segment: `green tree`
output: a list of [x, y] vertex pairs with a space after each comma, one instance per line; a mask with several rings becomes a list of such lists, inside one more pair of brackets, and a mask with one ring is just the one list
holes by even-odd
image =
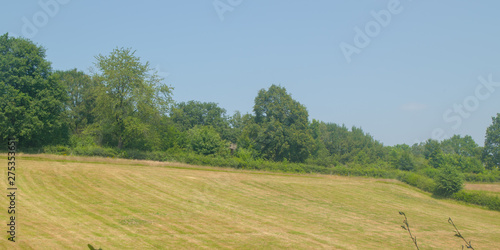
[[412, 171], [415, 167], [415, 164], [413, 159], [411, 155], [408, 151], [403, 151], [403, 152], [399, 158], [398, 164], [398, 168], [402, 170], [408, 171]]
[[6, 34], [0, 36], [0, 138], [4, 140], [10, 137], [17, 137], [22, 145], [29, 147], [37, 147], [52, 143], [61, 143], [68, 138], [67, 130], [61, 118], [63, 112], [66, 95], [62, 84], [53, 74], [50, 62], [45, 59], [45, 49], [26, 39], [10, 37]]
[[467, 173], [475, 173], [477, 174], [483, 172], [485, 168], [479, 159], [475, 157], [464, 156], [455, 154], [447, 154], [449, 155], [445, 155], [444, 159], [447, 164], [454, 166], [462, 172]]
[[258, 95], [255, 99], [254, 111], [255, 115], [255, 122], [260, 128], [255, 138], [255, 147], [261, 154], [264, 158], [277, 161], [281, 161], [286, 159], [293, 162], [301, 162], [305, 161], [314, 149], [314, 141], [309, 130], [308, 113], [305, 107], [295, 100], [287, 93], [285, 88], [280, 86], [273, 85], [267, 90], [263, 89], [259, 91]]
[[186, 131], [196, 126], [212, 126], [220, 135], [224, 139], [232, 142], [236, 142], [236, 137], [231, 128], [229, 123], [229, 119], [226, 114], [226, 109], [219, 107], [217, 103], [209, 102], [190, 101], [186, 102], [180, 102], [175, 105], [170, 112], [170, 117], [180, 131]]
[[463, 156], [479, 156], [479, 147], [472, 137], [468, 135], [462, 137], [459, 135], [454, 135], [454, 136], [441, 142], [441, 147], [444, 148], [452, 152], [446, 152], [448, 153], [452, 153], [457, 154]]
[[176, 104], [172, 109], [170, 113], [170, 116], [175, 123], [178, 124], [180, 129], [185, 130], [189, 130], [197, 125], [204, 126], [211, 126], [215, 128], [223, 127], [227, 127], [226, 110], [218, 106], [216, 103], [210, 102], [189, 101], [187, 102], [181, 102]]
[[160, 143], [160, 133], [159, 128], [162, 115], [166, 115], [172, 101], [171, 96], [172, 88], [161, 83], [163, 79], [157, 76], [156, 72], [152, 72], [148, 62], [142, 64], [139, 57], [135, 56], [135, 52], [128, 48], [116, 48], [108, 56], [100, 55], [96, 56], [96, 61], [95, 65], [100, 72], [95, 77], [98, 83], [98, 94], [96, 98], [96, 115], [100, 122], [100, 126], [108, 143], [115, 142], [118, 148], [127, 147], [133, 147], [147, 138], [151, 146], [158, 146]]
[[226, 142], [220, 138], [220, 135], [216, 132], [214, 128], [209, 126], [196, 126], [187, 132], [188, 134], [189, 145], [194, 152], [205, 155], [210, 155], [218, 153], [222, 153], [223, 151], [228, 149], [228, 146]]
[[500, 168], [500, 113], [497, 113], [496, 117], [492, 117], [492, 124], [487, 128], [486, 132], [486, 136], [485, 145], [483, 151], [483, 158], [487, 165], [489, 169]]
[[430, 139], [426, 141], [424, 154], [425, 158], [429, 160], [429, 163], [432, 167], [437, 168], [441, 167], [444, 163], [444, 158], [442, 150], [439, 142], [435, 140]]
[[65, 106], [66, 108], [67, 123], [74, 134], [78, 134], [89, 124], [94, 123], [95, 117], [92, 110], [95, 108], [95, 95], [94, 91], [97, 86], [90, 76], [76, 69], [71, 70], [63, 71], [56, 71], [56, 75], [61, 81], [67, 93], [68, 98]]
[[272, 119], [286, 126], [295, 125], [299, 129], [305, 129], [308, 125], [308, 112], [304, 106], [292, 98], [290, 94], [287, 93], [285, 88], [277, 85], [272, 85], [268, 90], [262, 89], [259, 91], [258, 95], [255, 99], [254, 109], [255, 119], [258, 124], [262, 124], [268, 122]]
[[441, 196], [450, 196], [455, 193], [459, 191], [463, 188], [463, 178], [459, 171], [453, 167], [449, 164], [445, 164], [440, 170], [436, 180], [436, 185], [434, 193]]

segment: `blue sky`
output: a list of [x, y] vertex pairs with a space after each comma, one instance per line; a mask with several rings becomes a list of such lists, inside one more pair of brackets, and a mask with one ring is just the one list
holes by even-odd
[[[47, 59], [52, 62], [54, 69], [78, 69], [88, 72], [98, 54], [107, 54], [117, 47], [132, 47], [144, 62], [148, 60], [174, 89], [174, 100], [179, 101], [197, 100], [217, 103], [231, 114], [237, 109], [243, 113], [252, 112], [253, 102], [258, 90], [277, 84], [284, 86], [293, 97], [307, 107], [311, 119], [360, 127], [385, 145], [404, 143], [410, 144], [430, 138], [443, 139], [455, 134], [471, 135], [479, 145], [483, 145], [486, 128], [491, 124], [491, 117], [500, 112], [500, 18], [498, 1], [438, 1], [400, 0], [319, 1], [279, 0], [274, 1], [254, 0], [143, 1], [112, 1], [42, 0], [38, 1], [4, 1], [0, 13], [0, 32], [24, 36], [47, 49]], [[350, 54], [347, 58], [341, 47], [351, 46]]]

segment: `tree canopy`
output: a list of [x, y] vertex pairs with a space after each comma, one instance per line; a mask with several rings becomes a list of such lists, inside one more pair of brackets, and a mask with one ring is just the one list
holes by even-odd
[[134, 55], [136, 53], [129, 48], [116, 48], [108, 55], [97, 55], [95, 65], [100, 72], [95, 77], [98, 84], [98, 94], [96, 97], [96, 105], [95, 112], [101, 124], [102, 132], [107, 135], [110, 143], [115, 142], [118, 149], [123, 147], [125, 142], [125, 146], [131, 146], [146, 140], [154, 144], [158, 143], [155, 125], [159, 124], [160, 116], [168, 110], [168, 106], [171, 101], [171, 88], [161, 83], [162, 79], [155, 74], [149, 66], [149, 62], [141, 63], [140, 58]]
[[59, 139], [67, 136], [63, 122], [60, 118], [63, 111], [66, 98], [64, 87], [53, 73], [50, 62], [45, 59], [45, 49], [26, 39], [10, 37], [6, 34], [0, 36], [0, 136], [3, 140], [9, 137], [17, 137], [25, 146], [40, 146], [53, 143], [57, 143]]
[[495, 168], [500, 168], [500, 113], [497, 113], [496, 117], [492, 117], [492, 123], [487, 129], [486, 133], [486, 137], [484, 149], [484, 157], [487, 164], [490, 169]]
[[405, 145], [385, 146], [359, 127], [314, 120], [310, 121], [306, 107], [292, 97], [283, 86], [275, 85], [259, 90], [255, 97], [252, 113], [243, 114], [237, 111], [230, 115], [215, 102], [202, 102], [194, 100], [174, 103], [172, 96], [173, 88], [167, 85], [150, 67], [148, 62], [143, 62], [131, 48], [117, 48], [107, 54], [95, 56], [95, 69], [88, 73], [76, 69], [53, 71], [49, 62], [45, 58], [45, 49], [26, 39], [10, 37], [6, 34], [0, 37], [0, 136], [2, 140], [15, 136], [27, 148], [61, 147], [66, 152], [66, 146], [89, 155], [109, 156], [111, 152], [129, 157], [141, 156], [144, 152], [153, 153], [158, 160], [170, 159], [165, 154], [177, 155], [181, 161], [194, 158], [213, 159], [217, 162], [233, 157], [238, 158], [229, 160], [230, 164], [241, 166], [243, 162], [253, 162], [251, 168], [258, 168], [264, 162], [292, 162], [296, 166], [307, 165], [341, 171], [348, 174], [355, 170], [367, 174], [380, 175], [381, 171], [406, 171], [427, 176], [441, 182], [444, 193], [457, 180], [455, 173], [469, 180], [490, 181], [500, 180], [500, 113], [493, 117], [491, 126], [487, 128], [484, 148], [480, 146], [469, 136], [456, 135], [441, 141], [431, 139], [411, 146]]
[[255, 100], [254, 110], [256, 123], [259, 127], [259, 132], [257, 132], [255, 140], [256, 149], [260, 152], [264, 158], [279, 161], [286, 159], [293, 162], [303, 162], [308, 158], [314, 147], [313, 138], [309, 132], [308, 121], [308, 113], [305, 107], [295, 100], [287, 93], [285, 88], [277, 85], [273, 85], [267, 90], [264, 89], [260, 90]]

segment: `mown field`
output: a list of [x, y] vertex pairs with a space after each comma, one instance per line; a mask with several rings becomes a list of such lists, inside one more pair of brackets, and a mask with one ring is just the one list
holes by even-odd
[[[318, 175], [299, 175], [244, 171], [232, 169], [202, 167], [143, 161], [37, 155], [22, 155], [17, 158], [18, 195], [17, 206], [17, 243], [6, 241], [8, 200], [5, 194], [0, 200], [4, 236], [0, 244], [0, 249], [86, 249], [88, 244], [105, 249], [167, 249], [189, 248], [246, 249], [415, 249], [412, 242], [401, 226], [403, 218], [397, 212], [405, 211], [421, 249], [461, 249], [462, 241], [454, 235], [453, 227], [446, 222], [450, 216], [462, 233], [478, 249], [500, 249], [500, 213], [448, 200], [434, 199], [428, 194], [394, 180], [388, 180]], [[4, 153], [0, 160], [3, 176], [0, 186], [6, 195], [7, 182], [6, 177], [7, 161]], [[496, 185], [484, 188], [492, 192], [499, 191]], [[482, 189], [475, 184], [469, 188]]]

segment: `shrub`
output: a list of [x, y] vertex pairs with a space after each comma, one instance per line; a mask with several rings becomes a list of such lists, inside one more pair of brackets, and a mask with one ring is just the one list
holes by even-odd
[[418, 171], [418, 173], [419, 173], [430, 178], [435, 179], [440, 172], [439, 170], [432, 167], [427, 167]]
[[399, 180], [408, 184], [412, 186], [414, 186], [422, 190], [429, 192], [433, 192], [436, 188], [436, 184], [434, 180], [428, 177], [415, 173], [406, 172], [402, 172], [398, 177]]
[[500, 211], [500, 198], [497, 196], [489, 195], [483, 191], [462, 190], [452, 195], [451, 198], [469, 203], [485, 206], [492, 210]]
[[53, 154], [67, 155], [71, 154], [71, 150], [69, 147], [61, 145], [56, 145], [58, 146], [47, 146], [43, 147], [43, 149], [44, 153]]
[[434, 191], [434, 194], [447, 197], [459, 191], [463, 188], [463, 178], [461, 174], [457, 170], [451, 166], [447, 164], [445, 164], [436, 178], [436, 187]]
[[415, 167], [415, 165], [410, 153], [406, 152], [404, 152], [400, 157], [398, 161], [398, 168], [401, 170], [408, 171], [412, 171]]
[[226, 149], [227, 152], [227, 143], [221, 139], [219, 134], [212, 127], [202, 126], [198, 126], [193, 128], [188, 131], [188, 138], [191, 149], [195, 152], [199, 154], [205, 155], [209, 155], [219, 153], [221, 153]]
[[93, 156], [110, 157], [114, 157], [118, 155], [117, 151], [111, 148], [107, 148], [96, 146], [86, 146], [84, 147], [76, 147], [73, 151], [75, 154], [85, 156]]

